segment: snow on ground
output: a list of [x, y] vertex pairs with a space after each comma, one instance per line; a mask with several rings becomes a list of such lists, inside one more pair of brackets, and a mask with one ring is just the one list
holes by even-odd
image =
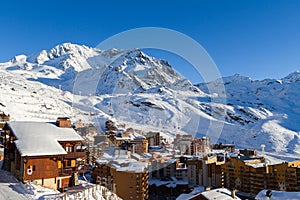
[[[42, 200], [44, 195], [54, 194], [58, 194], [60, 192], [53, 190], [34, 185], [21, 183], [10, 173], [6, 171], [2, 170], [0, 170], [0, 199], [3, 200], [30, 200], [37, 199]], [[0, 161], [0, 169], [2, 165], [2, 161]]]
[[[138, 49], [130, 50], [119, 50], [113, 49], [104, 51], [74, 44], [66, 43], [57, 46], [47, 51], [45, 50], [29, 56], [20, 55], [5, 63], [0, 63], [0, 88], [2, 92], [0, 98], [0, 109], [10, 114], [12, 120], [33, 121], [53, 121], [60, 116], [68, 116], [73, 121], [92, 121], [102, 132], [105, 120], [114, 119], [131, 127], [146, 131], [159, 131], [171, 142], [175, 134], [191, 134], [197, 136], [210, 136], [213, 142], [219, 138], [218, 142], [233, 143], [239, 148], [254, 148], [259, 149], [261, 144], [265, 144], [267, 152], [292, 155], [296, 157], [300, 155], [299, 144], [300, 125], [299, 121], [300, 105], [298, 98], [298, 91], [300, 87], [300, 72], [295, 72], [280, 80], [270, 79], [255, 81], [237, 74], [233, 76], [223, 78], [224, 83], [219, 81], [194, 86], [187, 80], [174, 71], [166, 61], [156, 59], [146, 55]], [[222, 94], [209, 94], [208, 88], [220, 87], [220, 84], [224, 84], [226, 91]], [[226, 92], [226, 102], [221, 101]]]
[[[0, 170], [0, 200], [48, 200], [53, 199], [58, 200], [63, 198], [63, 197], [67, 200], [83, 199], [96, 200], [103, 200], [107, 199], [116, 200], [120, 200], [120, 198], [106, 188], [99, 185], [89, 184], [84, 183], [80, 186], [78, 186], [71, 188], [65, 193], [61, 193], [55, 190], [50, 189], [39, 186], [32, 183], [28, 183], [24, 184], [20, 182], [9, 172], [2, 170]], [[0, 169], [2, 164], [2, 161], [0, 161]]]

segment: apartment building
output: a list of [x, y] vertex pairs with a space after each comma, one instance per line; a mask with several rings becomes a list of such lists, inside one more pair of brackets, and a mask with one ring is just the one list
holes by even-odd
[[192, 185], [202, 185], [206, 187], [221, 187], [222, 185], [222, 178], [223, 174], [222, 169], [222, 165], [225, 163], [222, 155], [217, 155], [216, 154], [209, 156], [205, 155], [204, 157], [194, 157], [187, 160], [188, 182]]
[[300, 161], [273, 163], [267, 159], [263, 157], [255, 156], [255, 154], [252, 156], [245, 156], [243, 155], [235, 157], [231, 157], [227, 163], [223, 166], [224, 177], [223, 182], [223, 186], [227, 188], [233, 189], [234, 188], [242, 192], [248, 193], [250, 195], [254, 196], [260, 191], [264, 189], [272, 190], [291, 191], [300, 191]]
[[148, 132], [146, 135], [147, 141], [148, 139], [149, 146], [159, 146], [161, 142], [160, 139], [160, 133], [158, 132]]
[[92, 176], [96, 181], [96, 183], [100, 184], [106, 187], [116, 194], [120, 197], [124, 199], [143, 200], [148, 199], [148, 167], [147, 163], [138, 162], [133, 159], [129, 159], [128, 156], [123, 155], [110, 160], [96, 160], [96, 166], [93, 171]]

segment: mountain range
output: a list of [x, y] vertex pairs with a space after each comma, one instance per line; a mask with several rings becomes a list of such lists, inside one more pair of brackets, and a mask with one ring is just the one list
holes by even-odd
[[[233, 143], [239, 148], [253, 148], [260, 149], [261, 144], [265, 144], [267, 153], [278, 155], [284, 155], [296, 158], [300, 153], [299, 146], [300, 122], [300, 103], [298, 95], [300, 87], [300, 72], [294, 72], [279, 80], [275, 79], [253, 80], [238, 74], [220, 79], [207, 83], [202, 83], [195, 85], [175, 71], [167, 61], [149, 56], [138, 49], [128, 50], [120, 50], [116, 49], [104, 50], [68, 43], [64, 43], [49, 50], [45, 50], [31, 55], [17, 55], [7, 62], [0, 64], [0, 110], [10, 114], [12, 120], [39, 121], [53, 121], [59, 116], [68, 116], [74, 121], [92, 121], [99, 127], [99, 131], [104, 128], [104, 120], [113, 119], [137, 129], [159, 131], [170, 140], [177, 134], [191, 134], [197, 137], [208, 136], [212, 138], [213, 142]], [[209, 89], [221, 86], [225, 86], [225, 94], [210, 93]], [[218, 101], [221, 97], [225, 101]]]

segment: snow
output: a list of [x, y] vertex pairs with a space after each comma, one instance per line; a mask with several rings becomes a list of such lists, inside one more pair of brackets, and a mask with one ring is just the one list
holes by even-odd
[[[106, 200], [104, 199], [120, 200], [120, 198], [115, 194], [111, 192], [106, 188], [102, 186], [86, 183], [81, 183], [81, 186], [77, 186], [70, 189], [70, 191], [63, 193], [58, 192], [58, 191], [42, 187], [43, 186], [35, 185], [33, 182], [24, 184], [20, 182], [10, 173], [4, 170], [0, 170], [0, 200], [34, 200], [59, 199], [74, 200], [79, 198], [93, 200]], [[2, 164], [2, 161], [0, 161], [0, 169]]]
[[61, 141], [81, 141], [83, 140], [81, 136], [77, 134], [75, 130], [71, 128], [62, 128], [58, 127], [52, 123], [38, 122], [9, 122], [10, 127], [17, 139], [15, 143], [22, 157], [23, 156], [32, 156], [51, 155], [55, 155], [68, 154], [58, 142]]
[[233, 198], [231, 196], [231, 191], [227, 190], [229, 189], [223, 188], [217, 188], [219, 189], [215, 189], [207, 191], [201, 193], [206, 199], [217, 200], [230, 200], [235, 199], [240, 200], [240, 198], [236, 196], [237, 197]]
[[134, 160], [134, 161], [129, 162], [128, 166], [124, 167], [119, 167], [118, 166], [117, 171], [128, 172], [142, 173], [146, 171], [144, 170], [147, 170], [148, 164], [146, 163], [138, 162]]
[[163, 185], [169, 188], [174, 188], [178, 185], [188, 185], [188, 181], [186, 180], [178, 180], [174, 177], [172, 177], [172, 180], [166, 181], [164, 181], [156, 179], [149, 179], [148, 184], [151, 185], [156, 185], [158, 187]]
[[[295, 72], [280, 80], [275, 79], [255, 80], [237, 74], [233, 76], [223, 78], [226, 94], [210, 94], [207, 88], [215, 88], [223, 82], [219, 80], [205, 84], [200, 84], [195, 87], [189, 81], [182, 77], [165, 61], [147, 56], [138, 49], [130, 50], [101, 50], [81, 45], [65, 43], [48, 50], [44, 50], [29, 56], [20, 55], [5, 63], [0, 63], [0, 88], [2, 92], [0, 99], [0, 110], [10, 113], [13, 121], [52, 121], [61, 116], [69, 116], [73, 122], [79, 120], [93, 122], [102, 131], [104, 122], [108, 119], [113, 119], [134, 128], [146, 131], [158, 131], [171, 143], [175, 134], [191, 134], [195, 136], [209, 136], [213, 142], [233, 143], [239, 148], [253, 148], [260, 149], [260, 144], [265, 144], [267, 152], [296, 157], [300, 155], [300, 140], [298, 140], [300, 132], [299, 116], [300, 110], [300, 102], [297, 97], [300, 86], [299, 72]], [[225, 95], [227, 103], [217, 100]]]
[[[7, 200], [22, 200], [22, 199], [26, 200], [35, 199], [44, 199], [43, 196], [48, 195], [56, 195], [60, 192], [54, 190], [48, 189], [43, 187], [28, 183], [24, 184], [19, 182], [12, 174], [6, 171], [2, 170], [0, 170], [0, 199]], [[2, 162], [1, 160], [0, 163], [0, 167], [1, 169]]]
[[300, 199], [300, 192], [292, 192], [280, 191], [270, 190], [271, 197], [267, 197], [266, 194], [268, 190], [262, 190], [256, 195], [255, 199], [258, 200], [283, 200], [281, 199], [290, 200], [296, 200]]
[[176, 200], [187, 200], [192, 199], [199, 195], [199, 194], [205, 190], [206, 189], [202, 186], [200, 186], [195, 188], [194, 188], [192, 192], [188, 194], [186, 194], [184, 193], [177, 197]]

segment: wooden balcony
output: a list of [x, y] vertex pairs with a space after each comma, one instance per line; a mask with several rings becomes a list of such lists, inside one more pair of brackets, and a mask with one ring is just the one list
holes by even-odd
[[77, 152], [68, 152], [68, 154], [63, 157], [67, 159], [72, 159], [73, 158], [74, 159], [78, 158], [82, 158], [86, 157], [86, 152], [81, 151]]
[[58, 172], [59, 176], [71, 176], [73, 173], [78, 172], [78, 174], [83, 174], [90, 171], [89, 168], [89, 166], [87, 165], [83, 165], [85, 166], [77, 167], [79, 166], [75, 167], [66, 167], [62, 169], [59, 169]]
[[62, 168], [64, 169], [59, 169], [59, 176], [71, 176], [72, 174], [73, 173], [77, 171], [72, 168]]

